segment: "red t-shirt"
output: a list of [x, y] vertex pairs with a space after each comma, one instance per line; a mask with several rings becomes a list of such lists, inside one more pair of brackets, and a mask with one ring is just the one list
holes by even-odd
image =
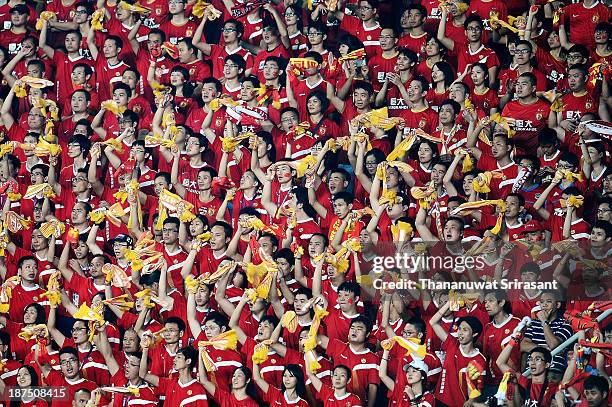
[[471, 354], [466, 355], [461, 351], [459, 343], [457, 339], [451, 335], [449, 335], [443, 343], [442, 348], [446, 352], [440, 380], [436, 389], [437, 399], [452, 407], [459, 407], [463, 406], [464, 402], [469, 399], [469, 392], [467, 386], [467, 367], [469, 362], [474, 360], [484, 367], [487, 367], [487, 359], [480, 353], [478, 349], [474, 349]]
[[322, 385], [320, 390], [317, 395], [317, 398], [323, 402], [324, 407], [359, 407], [363, 406], [361, 399], [353, 393], [348, 392], [343, 396], [340, 397], [335, 395], [334, 389], [331, 387], [326, 385]]
[[380, 43], [379, 41], [379, 37], [382, 30], [378, 22], [371, 28], [366, 27], [363, 21], [358, 18], [353, 16], [345, 15], [339, 28], [357, 37], [362, 42], [365, 47], [366, 53], [369, 58], [379, 52]]
[[184, 384], [175, 379], [160, 377], [159, 381], [159, 385], [157, 389], [157, 394], [165, 395], [165, 404], [170, 406], [208, 407], [208, 402], [206, 390], [202, 384], [195, 378]]
[[351, 392], [363, 400], [367, 400], [368, 388], [369, 384], [373, 384], [378, 385], [379, 382], [378, 371], [379, 358], [369, 350], [355, 351], [350, 344], [345, 343], [337, 339], [330, 339], [327, 349], [327, 354], [333, 359], [334, 365], [343, 364], [353, 371], [351, 380], [348, 384], [347, 390]]

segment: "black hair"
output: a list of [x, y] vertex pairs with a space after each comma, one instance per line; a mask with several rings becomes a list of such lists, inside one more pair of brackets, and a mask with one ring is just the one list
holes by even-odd
[[525, 72], [521, 74], [520, 73], [519, 78], [528, 78], [532, 87], [536, 87], [537, 83], [537, 78], [533, 73], [529, 72]]
[[540, 146], [545, 145], [558, 145], [558, 140], [557, 136], [556, 131], [546, 126], [539, 132], [538, 137], [539, 144]]
[[[440, 70], [443, 74], [444, 76], [444, 80], [445, 88], [449, 88], [454, 81], [455, 77], [455, 73], [453, 69], [449, 63], [445, 61], [438, 61], [440, 62], [436, 62], [433, 66]], [[432, 79], [432, 81], [432, 88], [434, 84]]]
[[[29, 260], [34, 261], [36, 265], [37, 268], [38, 266], [38, 262], [37, 258], [32, 255], [25, 255], [27, 256], [22, 256], [18, 261], [18, 269], [21, 269], [24, 263]], [[38, 229], [40, 226], [40, 224], [38, 224]], [[35, 229], [37, 228], [35, 224]]]
[[295, 261], [295, 257], [291, 249], [287, 248], [282, 248], [276, 252], [273, 256], [274, 260], [276, 260], [280, 258], [282, 258], [286, 260], [290, 266], [294, 266], [293, 265]]
[[[273, 137], [271, 133], [266, 131], [261, 130], [261, 131], [256, 132], [256, 136], [262, 139], [266, 144], [268, 149], [267, 154], [268, 157], [273, 163], [276, 159], [276, 149]], [[288, 108], [281, 111], [281, 117], [284, 112], [288, 111], [294, 108]], [[257, 178], [255, 179], [261, 184]], [[299, 113], [298, 116], [299, 118]]]
[[372, 323], [370, 319], [363, 315], [359, 315], [351, 320], [350, 325], [349, 323], [349, 328], [355, 324], [358, 323], [363, 323], [366, 328], [366, 338], [372, 330]]
[[355, 297], [359, 297], [361, 293], [361, 290], [359, 284], [353, 281], [345, 281], [339, 285], [338, 289], [338, 293], [342, 291], [344, 292], [353, 293]]
[[474, 14], [469, 15], [466, 19], [463, 25], [465, 30], [469, 29], [468, 28], [468, 25], [473, 22], [477, 22], [479, 26], [482, 30], [483, 26], [482, 18], [478, 15], [478, 14], [474, 13]]
[[310, 203], [308, 199], [308, 192], [307, 188], [301, 186], [297, 186], [293, 188], [292, 192], [295, 196], [296, 200], [296, 204], [302, 204], [302, 208], [307, 215], [314, 219], [316, 218], [316, 212]]
[[591, 230], [595, 229], [595, 228], [603, 230], [605, 234], [605, 238], [608, 239], [608, 238], [612, 238], [612, 225], [610, 222], [603, 220], [599, 220], [592, 224]]
[[416, 317], [415, 317], [408, 319], [405, 324], [407, 325], [409, 324], [413, 326], [418, 333], [422, 333], [421, 341], [421, 345], [425, 343], [426, 337], [427, 326], [424, 320], [420, 318]]
[[491, 86], [490, 85], [490, 79], [487, 65], [485, 63], [479, 62], [472, 65], [472, 70], [476, 67], [480, 68], [484, 73], [484, 85], [487, 87]]
[[361, 89], [366, 91], [370, 96], [374, 94], [374, 89], [371, 83], [363, 80], [359, 80], [354, 83], [353, 87], [353, 91], [357, 89]]
[[457, 102], [451, 99], [446, 99], [440, 104], [440, 108], [441, 107], [445, 105], [450, 105], [452, 108], [454, 112], [455, 116], [457, 116], [461, 111], [461, 105]]
[[165, 324], [173, 323], [176, 324], [179, 330], [184, 332], [186, 328], [186, 325], [184, 321], [180, 318], [175, 316], [171, 316], [166, 319]]
[[213, 77], [207, 77], [202, 80], [202, 84], [212, 84], [214, 85], [217, 92], [222, 92], [223, 88], [223, 86], [219, 80]]
[[121, 48], [122, 50], [124, 43], [123, 45], [123, 40], [119, 37], [115, 35], [110, 35], [106, 37], [106, 40], [112, 40], [115, 44], [117, 48]]
[[344, 200], [347, 204], [352, 204], [354, 200], [354, 196], [350, 193], [346, 191], [342, 191], [335, 194], [334, 194], [333, 198], [332, 198], [334, 202], [337, 200]]
[[511, 302], [509, 301], [507, 292], [505, 290], [497, 289], [495, 290], [485, 290], [483, 298], [487, 296], [486, 295], [490, 294], [494, 295], [497, 301], [504, 301], [503, 311], [508, 314], [511, 314], [512, 312]]
[[212, 224], [211, 229], [216, 226], [219, 226], [223, 228], [224, 232], [226, 238], [230, 238], [231, 239], [233, 235], [233, 230], [231, 226], [227, 222], [223, 221], [217, 221]]
[[532, 349], [529, 353], [530, 357], [533, 353], [541, 353], [544, 357], [546, 363], [551, 363], [552, 361], [552, 357], [551, 352], [547, 349], [541, 346], [537, 346]]
[[225, 21], [224, 26], [229, 23], [233, 24], [236, 30], [237, 36], [241, 38], [244, 33], [244, 27], [243, 23], [235, 19], [229, 19]]
[[77, 349], [73, 348], [75, 347], [68, 346], [66, 347], [64, 347], [59, 351], [58, 358], [65, 354], [69, 354], [74, 356], [78, 361], [79, 359], [79, 355]]
[[418, 62], [419, 59], [416, 53], [413, 51], [407, 48], [399, 48], [398, 53], [408, 58], [414, 63]]
[[531, 272], [535, 273], [539, 275], [541, 273], [541, 269], [539, 265], [537, 263], [533, 262], [527, 262], [522, 265], [520, 269], [520, 274], [526, 273], [527, 272]]
[[[189, 365], [189, 371], [190, 371], [195, 367], [198, 362], [198, 354], [196, 350], [192, 347], [191, 346], [187, 346], [182, 348], [177, 351], [177, 354], [181, 354], [184, 356], [185, 360], [190, 360]], [[168, 321], [165, 322], [168, 323]]]
[[584, 385], [584, 390], [598, 390], [601, 394], [606, 393], [606, 399], [609, 394], [609, 382], [604, 377], [600, 376], [591, 375], [586, 378]]
[[162, 30], [158, 28], [154, 28], [150, 30], [148, 34], [150, 36], [151, 34], [156, 35], [160, 35], [161, 37], [161, 41], [162, 43], [166, 41], [166, 33]]
[[232, 62], [237, 65], [239, 69], [240, 69], [244, 72], [246, 68], [246, 62], [243, 57], [237, 54], [231, 54], [233, 55], [229, 55], [225, 58], [225, 62], [229, 62], [228, 61]]
[[225, 327], [227, 329], [229, 326], [229, 319], [224, 315], [217, 311], [212, 311], [207, 314], [207, 315], [203, 322], [203, 325], [207, 323], [208, 321], [212, 321], [213, 322], [221, 328]]
[[320, 101], [321, 105], [321, 114], [326, 114], [324, 113], [328, 110], [330, 103], [330, 102], [325, 93], [319, 90], [309, 92], [306, 99], [307, 103], [311, 98], [315, 97], [316, 98]]
[[[305, 397], [306, 393], [304, 374], [300, 365], [296, 364], [289, 364], [284, 367], [283, 376], [285, 372], [289, 372], [291, 376], [296, 377], [296, 390], [297, 396], [301, 398]], [[287, 390], [283, 382], [281, 385], [281, 391], [284, 392]]]

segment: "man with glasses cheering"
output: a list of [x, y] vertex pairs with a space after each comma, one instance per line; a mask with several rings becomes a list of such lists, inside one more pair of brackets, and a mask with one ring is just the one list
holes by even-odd
[[[520, 393], [520, 399], [524, 400], [524, 406], [537, 407], [550, 406], [553, 397], [557, 388], [557, 384], [549, 380], [548, 377], [552, 359], [550, 351], [541, 345], [529, 350], [528, 365], [531, 370], [531, 376], [527, 377], [517, 373], [518, 377], [518, 385]], [[507, 365], [514, 347], [517, 346], [516, 341], [511, 341], [503, 350], [496, 362], [498, 367], [501, 372], [512, 371], [511, 366]]]
[[[61, 373], [54, 370], [49, 363], [49, 359], [44, 357], [36, 349], [36, 361], [44, 378], [48, 386], [59, 388], [63, 388], [67, 390], [65, 397], [59, 397], [52, 399], [51, 407], [72, 407], [72, 402], [75, 398], [75, 393], [81, 389], [85, 389], [92, 391], [98, 388], [95, 383], [82, 377], [79, 367], [78, 351], [73, 347], [66, 347], [59, 352], [59, 361], [61, 368]], [[108, 400], [101, 399], [101, 404], [106, 404]]]

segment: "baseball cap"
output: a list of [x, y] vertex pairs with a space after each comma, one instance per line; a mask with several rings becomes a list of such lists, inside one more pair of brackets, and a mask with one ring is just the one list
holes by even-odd
[[403, 368], [404, 372], [405, 372], [411, 367], [414, 369], [420, 370], [424, 375], [425, 376], [427, 376], [429, 369], [428, 365], [425, 363], [423, 359], [419, 359], [415, 358], [410, 363], [406, 364]]
[[112, 245], [117, 242], [120, 243], [125, 243], [129, 246], [133, 245], [133, 238], [125, 234], [119, 234], [108, 242]]
[[18, 4], [11, 8], [10, 9], [10, 13], [18, 12], [20, 14], [28, 14], [29, 16], [29, 11], [28, 7], [24, 4]]
[[524, 225], [523, 229], [522, 234], [529, 233], [540, 232], [544, 230], [544, 229], [541, 224], [541, 223], [535, 220], [530, 220]]

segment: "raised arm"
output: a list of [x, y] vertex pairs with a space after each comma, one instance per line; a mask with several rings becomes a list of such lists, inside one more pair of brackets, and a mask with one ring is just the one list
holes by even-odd
[[269, 385], [264, 379], [261, 375], [259, 366], [257, 363], [253, 363], [253, 378], [258, 387], [265, 393], [267, 393], [269, 389]]
[[142, 23], [142, 19], [139, 19], [134, 25], [130, 31], [128, 35], [128, 40], [130, 44], [132, 50], [135, 55], [138, 54], [139, 48], [140, 50], [140, 45], [137, 38], [138, 36], [138, 32], [140, 28]]
[[202, 330], [199, 322], [196, 317], [196, 309], [195, 294], [197, 290], [197, 286], [195, 290], [186, 289], [188, 293], [187, 300], [187, 321], [193, 338], [197, 338], [200, 334]]
[[4, 126], [7, 130], [7, 131], [11, 129], [15, 121], [11, 112], [15, 91], [15, 86], [21, 84], [21, 81], [17, 81], [13, 83], [8, 94], [4, 100], [0, 109], [0, 117]]
[[96, 164], [100, 158], [101, 154], [100, 143], [95, 143], [90, 152], [91, 158], [88, 168], [88, 172], [87, 175], [88, 181], [92, 186], [93, 191], [97, 197], [101, 197], [104, 191], [104, 184], [100, 180], [97, 173], [97, 166]]
[[200, 40], [204, 37], [203, 34], [206, 22], [207, 22], [207, 18], [203, 18], [199, 25], [194, 34], [193, 41], [193, 45], [200, 50], [206, 55], [209, 56], [212, 51], [211, 45], [203, 42]]
[[49, 333], [51, 337], [58, 345], [58, 346], [62, 347], [66, 339], [66, 337], [58, 330], [56, 326], [57, 312], [57, 306], [51, 306], [50, 309], [48, 318], [47, 327]]
[[[86, 40], [87, 40], [87, 45], [90, 51], [93, 61], [97, 60], [99, 55], [99, 51], [97, 46], [95, 42], [95, 32], [94, 30], [90, 28], [88, 32]], [[108, 10], [103, 6], [102, 6], [106, 11], [107, 14], [110, 14]], [[100, 0], [103, 1], [104, 3], [104, 0]]]
[[149, 347], [152, 340], [148, 338], [141, 341], [142, 351], [142, 357], [140, 362], [139, 375], [142, 379], [153, 386], [158, 387], [159, 385], [159, 377], [148, 372]]
[[455, 42], [450, 38], [446, 36], [446, 23], [448, 15], [448, 8], [442, 5], [441, 18], [440, 23], [438, 27], [437, 38], [449, 51], [453, 51], [455, 46]]
[[179, 181], [179, 173], [180, 155], [180, 151], [172, 151], [173, 158], [171, 172], [171, 182], [175, 189], [178, 195], [183, 198], [186, 196], [186, 189]]
[[106, 333], [106, 327], [102, 326], [103, 327], [98, 328], [98, 334], [94, 338], [96, 346], [104, 358], [107, 367], [112, 377], [121, 370], [121, 369], [114, 356]]
[[395, 381], [389, 376], [387, 372], [388, 366], [388, 362], [390, 358], [390, 354], [389, 350], [384, 349], [379, 368], [379, 377], [381, 380], [389, 390], [389, 391], [393, 391], [395, 387]]
[[442, 342], [446, 341], [449, 334], [440, 324], [440, 321], [450, 306], [450, 302], [445, 303], [434, 315], [430, 320], [430, 324], [432, 328], [438, 337]]
[[239, 342], [244, 345], [245, 341], [246, 343], [247, 336], [243, 330], [239, 326], [240, 317], [246, 304], [248, 300], [246, 292], [241, 298], [239, 302], [236, 306], [231, 316], [229, 323], [230, 328], [236, 332]]
[[47, 45], [46, 40], [47, 42], [47, 31], [49, 27], [48, 24], [47, 20], [42, 20], [43, 25], [41, 31], [40, 30], [39, 45], [39, 49], [40, 49], [47, 55], [49, 59], [53, 59], [55, 52], [54, 48], [51, 47]]
[[427, 213], [425, 209], [419, 208], [415, 221], [415, 225], [420, 237], [426, 241], [438, 241], [439, 239], [433, 235], [426, 224]]

